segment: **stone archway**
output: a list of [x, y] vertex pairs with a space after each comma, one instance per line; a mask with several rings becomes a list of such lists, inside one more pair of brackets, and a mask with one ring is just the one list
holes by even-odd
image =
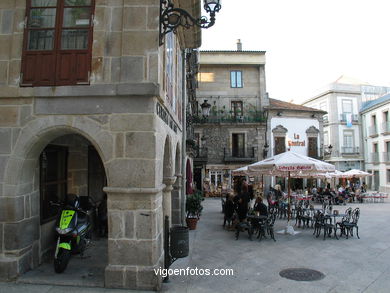
[[14, 278], [25, 272], [38, 266], [41, 260], [40, 239], [41, 229], [39, 204], [40, 200], [38, 158], [45, 146], [55, 139], [65, 135], [74, 134], [82, 136], [92, 144], [102, 160], [108, 181], [110, 179], [105, 163], [112, 158], [112, 136], [92, 120], [85, 117], [52, 116], [38, 118], [28, 123], [25, 127], [21, 129], [17, 140], [6, 165], [2, 190], [3, 195], [2, 199], [5, 199], [7, 213], [1, 217], [4, 237], [2, 251], [8, 257], [0, 257], [0, 264], [3, 278], [10, 279]]

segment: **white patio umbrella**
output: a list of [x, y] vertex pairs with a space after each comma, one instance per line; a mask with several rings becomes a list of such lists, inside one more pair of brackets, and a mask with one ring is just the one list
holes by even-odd
[[232, 175], [239, 176], [244, 176], [248, 175], [248, 166], [244, 166], [244, 167], [239, 168], [232, 171]]
[[335, 172], [326, 173], [329, 175], [333, 178], [343, 178], [341, 177], [345, 174], [344, 173], [338, 170], [333, 171]]
[[360, 170], [356, 169], [354, 169], [344, 172], [343, 173], [342, 178], [360, 178], [368, 176], [373, 176], [373, 174]]
[[260, 174], [264, 174], [276, 176], [283, 176], [288, 177], [288, 221], [290, 221], [291, 211], [291, 199], [290, 178], [293, 177], [307, 175], [313, 175], [321, 173], [331, 172], [335, 172], [335, 166], [331, 164], [309, 157], [289, 151], [274, 156], [248, 166], [248, 171], [253, 172], [257, 172]]

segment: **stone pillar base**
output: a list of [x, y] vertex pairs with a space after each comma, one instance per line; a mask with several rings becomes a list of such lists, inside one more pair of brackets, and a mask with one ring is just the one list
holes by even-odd
[[117, 288], [137, 290], [149, 290], [160, 291], [162, 282], [162, 277], [155, 274], [155, 269], [158, 270], [159, 268], [154, 267], [130, 266], [112, 265], [108, 265], [105, 270], [105, 287], [110, 288]]
[[18, 263], [17, 258], [11, 258], [3, 257], [5, 258], [0, 257], [0, 281], [10, 281], [16, 279], [18, 275]]

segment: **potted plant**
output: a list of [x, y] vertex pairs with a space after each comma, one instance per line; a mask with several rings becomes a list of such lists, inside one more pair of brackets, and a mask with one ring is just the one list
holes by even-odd
[[203, 207], [201, 203], [204, 199], [202, 193], [203, 192], [198, 191], [193, 194], [189, 195], [187, 195], [186, 204], [186, 219], [187, 225], [190, 230], [195, 230], [196, 228], [197, 222], [199, 219]]

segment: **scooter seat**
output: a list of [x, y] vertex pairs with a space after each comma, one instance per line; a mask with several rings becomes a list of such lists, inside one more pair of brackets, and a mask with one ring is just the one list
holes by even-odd
[[81, 225], [87, 223], [88, 219], [88, 216], [84, 214], [80, 213], [78, 215], [78, 225]]

